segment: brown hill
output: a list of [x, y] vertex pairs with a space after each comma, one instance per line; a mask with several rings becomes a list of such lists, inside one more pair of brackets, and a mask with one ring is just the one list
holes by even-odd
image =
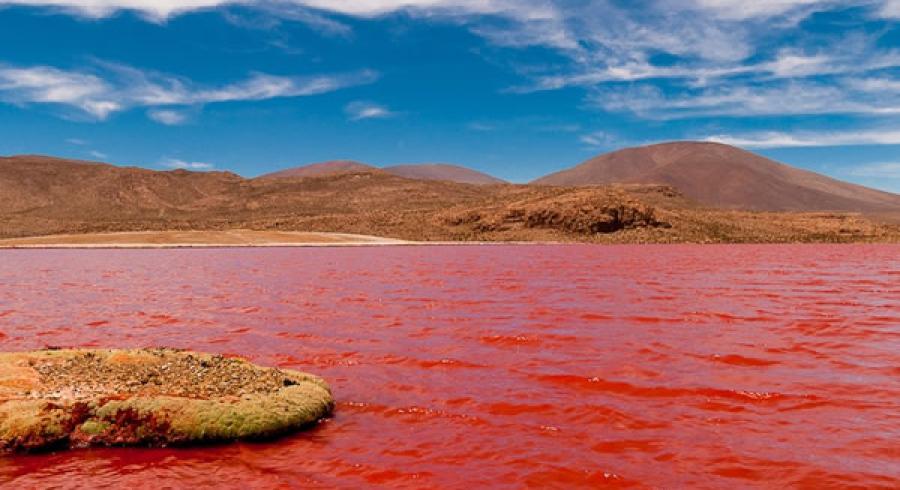
[[626, 149], [599, 156], [572, 168], [536, 180], [533, 184], [571, 186], [597, 185], [617, 183], [652, 184], [671, 185], [688, 197], [704, 205], [723, 208], [774, 211], [847, 211], [887, 213], [900, 210], [900, 195], [880, 191], [836, 180], [822, 175], [792, 167], [731, 146], [714, 143], [678, 142]]
[[390, 174], [410, 179], [443, 181], [472, 184], [498, 184], [506, 182], [490, 175], [460, 166], [445, 164], [431, 164], [397, 165], [380, 169], [370, 165], [354, 161], [338, 160], [307, 165], [288, 169], [263, 175], [259, 179], [284, 178], [300, 178], [315, 177], [345, 173], [372, 172], [384, 171]]
[[66, 219], [72, 218], [87, 219], [111, 216], [130, 219], [164, 217], [168, 214], [190, 212], [221, 204], [229, 193], [238, 187], [243, 180], [240, 176], [227, 172], [190, 172], [185, 170], [157, 171], [140, 168], [119, 167], [107, 164], [69, 160], [38, 156], [0, 157], [0, 216], [23, 216], [32, 215]]
[[[226, 172], [157, 171], [38, 156], [0, 157], [0, 238], [67, 233], [183, 229], [217, 229], [244, 227], [266, 230], [272, 229], [349, 232], [368, 230], [376, 233], [360, 233], [402, 237], [445, 238], [440, 230], [431, 230], [427, 217], [431, 213], [485, 200], [485, 194], [479, 186], [401, 178], [376, 169], [353, 171], [357, 167], [336, 165], [347, 170], [335, 173], [325, 170], [324, 175], [301, 178], [270, 178], [248, 179]], [[390, 226], [373, 225], [383, 222]]]
[[608, 242], [689, 242], [900, 241], [900, 227], [880, 224], [854, 215], [838, 213], [752, 213], [698, 208], [668, 186], [630, 185], [571, 187], [505, 185], [483, 186], [442, 181], [408, 179], [380, 171], [354, 172], [293, 179], [245, 179], [227, 172], [198, 173], [181, 170], [164, 172], [42, 157], [0, 158], [0, 238], [60, 234], [176, 230], [245, 230], [337, 232], [417, 240], [546, 240]]
[[386, 167], [383, 170], [394, 175], [411, 179], [426, 180], [445, 181], [461, 183], [485, 185], [490, 184], [501, 184], [506, 182], [482, 172], [461, 166], [446, 164], [416, 164], [414, 165], [401, 165]]
[[375, 167], [359, 162], [347, 160], [335, 160], [291, 168], [263, 175], [258, 178], [300, 178], [313, 177], [343, 173], [375, 171]]

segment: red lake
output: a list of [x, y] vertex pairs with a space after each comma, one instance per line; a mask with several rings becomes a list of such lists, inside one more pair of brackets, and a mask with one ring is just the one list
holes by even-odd
[[584, 246], [576, 245], [148, 250], [0, 250], [0, 350], [31, 350], [47, 346], [116, 347], [168, 346], [243, 356], [257, 363], [307, 371], [327, 378], [338, 401], [334, 415], [307, 432], [275, 440], [186, 449], [97, 449], [0, 457], [2, 488], [120, 487], [125, 488], [207, 487], [278, 488], [590, 488], [599, 486], [740, 488], [751, 487], [899, 487], [900, 471], [900, 246]]

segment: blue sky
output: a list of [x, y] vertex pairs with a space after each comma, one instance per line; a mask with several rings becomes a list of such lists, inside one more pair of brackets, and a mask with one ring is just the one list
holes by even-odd
[[458, 163], [522, 182], [621, 147], [678, 139], [723, 141], [839, 178], [900, 192], [900, 0], [290, 0], [268, 1], [185, 0], [0, 0], [0, 154], [40, 153], [157, 168], [223, 169], [252, 176], [281, 168], [330, 159], [355, 159], [378, 165], [420, 162]]

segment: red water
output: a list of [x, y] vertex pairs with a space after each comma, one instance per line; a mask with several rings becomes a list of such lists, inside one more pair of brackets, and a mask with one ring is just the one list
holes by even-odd
[[243, 355], [258, 363], [310, 371], [329, 379], [338, 401], [335, 416], [309, 432], [267, 443], [244, 443], [197, 449], [95, 449], [0, 459], [0, 480], [8, 487], [118, 486], [123, 488], [236, 487], [578, 488], [606, 485], [648, 487], [900, 487], [900, 247], [894, 246], [490, 246], [476, 247], [118, 251], [0, 251], [0, 350], [16, 350], [55, 346], [169, 346]]

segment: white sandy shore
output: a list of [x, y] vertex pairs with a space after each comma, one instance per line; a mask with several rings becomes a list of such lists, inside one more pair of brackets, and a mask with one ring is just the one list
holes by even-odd
[[337, 233], [267, 231], [245, 230], [229, 230], [227, 231], [195, 231], [131, 232], [57, 235], [30, 237], [0, 240], [0, 248], [36, 248], [40, 249], [95, 248], [208, 248], [231, 247], [298, 247], [402, 245], [414, 243], [401, 240], [372, 236]]
[[292, 247], [350, 247], [375, 246], [518, 245], [537, 245], [557, 244], [553, 242], [462, 242], [445, 241], [423, 242], [402, 240], [373, 236], [340, 233], [265, 231], [246, 230], [230, 230], [226, 231], [163, 231], [52, 235], [0, 240], [0, 249], [156, 249], [179, 248]]

